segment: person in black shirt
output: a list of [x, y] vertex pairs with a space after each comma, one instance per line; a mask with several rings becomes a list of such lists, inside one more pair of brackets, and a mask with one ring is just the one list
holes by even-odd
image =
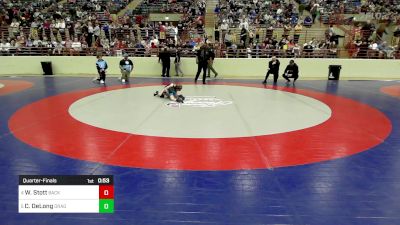
[[270, 74], [272, 73], [274, 77], [274, 84], [276, 84], [278, 79], [279, 73], [280, 62], [279, 61], [274, 55], [269, 63], [268, 70], [268, 71], [263, 82], [263, 84], [266, 84], [267, 82], [267, 80]]
[[122, 76], [121, 77], [121, 81], [122, 83], [129, 82], [129, 78], [131, 71], [132, 73], [133, 67], [133, 62], [128, 58], [128, 54], [126, 52], [123, 56], [125, 57], [120, 61], [119, 65], [121, 72]]
[[170, 54], [167, 48], [165, 46], [162, 51], [159, 54], [159, 63], [162, 63], [162, 77], [169, 77], [170, 65]]
[[287, 80], [287, 82], [290, 82], [290, 79], [288, 78], [292, 78], [294, 79], [293, 83], [298, 79], [299, 75], [299, 70], [297, 64], [293, 61], [295, 60], [290, 60], [290, 62], [288, 66], [286, 68], [283, 75], [282, 74], [283, 78]]
[[195, 79], [195, 83], [196, 83], [201, 72], [203, 69], [203, 84], [206, 84], [206, 76], [208, 64], [209, 56], [209, 51], [206, 45], [202, 45], [198, 51], [197, 50], [196, 63], [198, 64], [198, 68]]

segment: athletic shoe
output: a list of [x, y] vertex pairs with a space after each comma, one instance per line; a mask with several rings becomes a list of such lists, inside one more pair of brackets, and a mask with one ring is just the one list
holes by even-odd
[[267, 84], [267, 82], [265, 81], [263, 81], [262, 84]]
[[219, 75], [217, 74], [219, 73], [215, 74], [214, 78], [215, 78]]
[[100, 84], [105, 84], [105, 81], [104, 80], [100, 80]]
[[126, 82], [125, 79], [122, 79], [121, 82], [124, 83]]
[[153, 96], [157, 96], [159, 92], [157, 90], [153, 95]]

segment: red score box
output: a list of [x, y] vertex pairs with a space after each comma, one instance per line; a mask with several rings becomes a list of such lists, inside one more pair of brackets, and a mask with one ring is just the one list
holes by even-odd
[[99, 199], [113, 199], [114, 197], [114, 186], [112, 185], [99, 185]]

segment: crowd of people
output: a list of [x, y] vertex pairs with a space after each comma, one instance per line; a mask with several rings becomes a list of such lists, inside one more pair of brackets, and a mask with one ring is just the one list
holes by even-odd
[[[132, 0], [115, 0], [111, 1], [97, 0], [84, 1], [80, 0], [71, 0], [61, 3], [54, 0], [33, 1], [4, 0], [0, 2], [1, 6], [0, 13], [1, 34], [0, 55], [21, 55], [29, 49], [28, 54], [64, 55], [94, 55], [99, 51], [106, 55], [121, 55], [125, 52], [141, 56], [149, 56], [158, 54], [160, 48], [166, 46], [182, 49], [182, 56], [195, 56], [193, 49], [203, 42], [207, 41], [204, 31], [204, 19], [206, 7], [206, 0], [187, 0], [183, 1], [169, 0], [158, 1], [152, 0], [145, 0], [140, 7], [142, 13], [135, 11], [128, 11], [125, 15], [113, 19], [110, 13], [118, 11], [126, 6]], [[326, 39], [308, 41], [304, 43], [299, 43], [299, 36], [306, 25], [302, 18], [312, 24], [319, 13], [338, 9], [345, 1], [302, 0], [297, 3], [293, 1], [277, 0], [266, 1], [256, 0], [220, 0], [214, 11], [217, 17], [216, 42], [216, 51], [218, 57], [269, 57], [274, 54], [283, 57], [337, 57], [337, 49], [338, 41], [333, 39], [334, 35], [328, 29]], [[361, 38], [357, 38], [357, 31], [354, 38], [354, 56], [383, 57], [392, 57], [396, 48], [377, 38], [371, 37], [382, 35], [381, 29], [373, 27], [372, 23], [358, 29], [363, 30]], [[398, 12], [398, 6], [391, 0], [371, 0], [358, 3], [354, 0], [352, 4], [361, 9], [368, 4], [368, 13], [376, 14], [382, 13], [386, 15]], [[146, 11], [144, 7], [158, 6], [157, 10], [164, 12], [176, 12], [183, 13], [182, 20], [174, 23], [168, 22], [149, 22], [146, 17]], [[275, 28], [284, 28], [282, 37], [272, 36]], [[370, 54], [364, 54], [366, 43], [369, 50], [375, 50]], [[302, 17], [304, 10], [309, 11], [311, 16]], [[238, 36], [232, 32], [233, 28], [241, 30]], [[378, 7], [379, 3], [388, 6], [386, 9]], [[262, 35], [265, 28], [268, 35]], [[378, 54], [373, 53], [378, 49]]]
[[204, 32], [205, 1], [187, 1], [176, 3], [176, 1], [167, 1], [171, 4], [177, 4], [182, 6], [184, 14], [183, 19], [176, 24], [165, 22], [156, 23], [147, 21], [146, 15], [128, 13], [115, 19], [111, 18], [111, 12], [118, 11], [126, 6], [131, 0], [115, 0], [111, 1], [97, 0], [84, 1], [80, 0], [68, 0], [67, 2], [59, 3], [52, 1], [37, 3], [21, 3], [17, 1], [1, 1], [3, 8], [0, 12], [1, 32], [1, 44], [0, 53], [4, 55], [18, 55], [25, 48], [49, 48], [49, 51], [36, 50], [37, 54], [68, 55], [94, 54], [98, 51], [102, 51], [108, 55], [118, 54], [123, 50], [129, 48], [138, 48], [138, 54], [151, 53], [154, 48], [159, 48], [159, 44], [187, 46], [193, 41], [199, 42]]

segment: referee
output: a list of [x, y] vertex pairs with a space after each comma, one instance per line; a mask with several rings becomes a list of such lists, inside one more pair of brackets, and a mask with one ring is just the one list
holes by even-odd
[[167, 48], [168, 47], [164, 47], [162, 51], [159, 54], [159, 63], [162, 63], [162, 77], [170, 77], [169, 73], [170, 71], [170, 53]]

